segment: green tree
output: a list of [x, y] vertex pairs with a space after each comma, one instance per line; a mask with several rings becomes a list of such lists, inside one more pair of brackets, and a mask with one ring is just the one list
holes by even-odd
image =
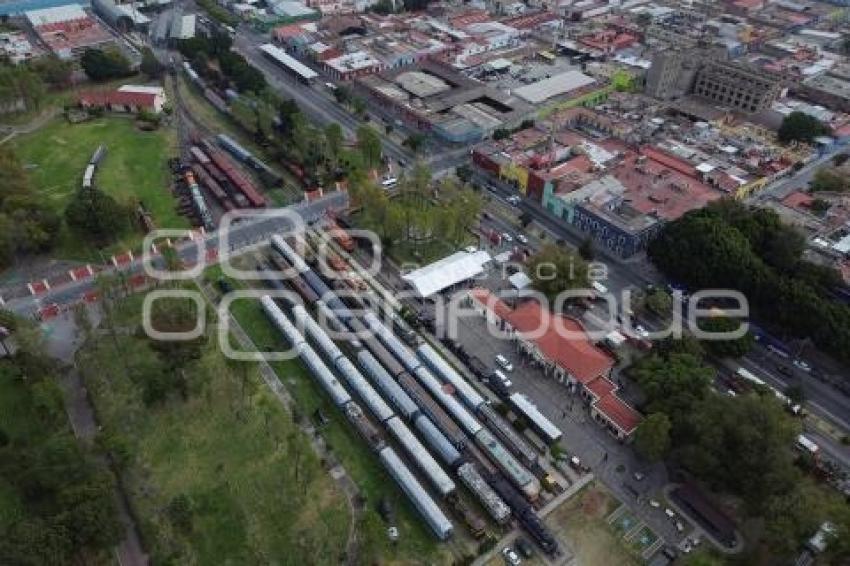
[[335, 159], [339, 157], [343, 149], [344, 135], [342, 128], [338, 123], [335, 122], [327, 125], [324, 131], [325, 139], [327, 143], [327, 147], [331, 154]]
[[45, 92], [44, 83], [37, 73], [24, 66], [0, 65], [0, 107], [4, 107], [13, 111], [17, 109], [37, 109], [42, 102]]
[[838, 169], [827, 167], [821, 167], [816, 172], [810, 184], [812, 192], [833, 192], [840, 193], [850, 190], [850, 182], [848, 182], [847, 176], [841, 173]]
[[649, 413], [663, 413], [667, 415], [676, 428], [687, 419], [696, 404], [707, 397], [714, 375], [714, 370], [702, 364], [699, 359], [689, 354], [674, 353], [666, 357], [654, 354], [640, 360], [629, 371], [641, 389], [646, 399], [645, 409]]
[[468, 183], [471, 181], [473, 174], [471, 167], [467, 165], [461, 165], [455, 168], [455, 173], [456, 177], [463, 183]]
[[142, 49], [142, 57], [140, 65], [140, 71], [150, 79], [159, 79], [162, 75], [164, 71], [164, 67], [163, 66], [150, 48], [146, 47]]
[[363, 125], [357, 128], [356, 134], [357, 144], [363, 159], [365, 166], [369, 169], [377, 168], [381, 164], [382, 150], [380, 137], [377, 131], [373, 128], [367, 125]]
[[80, 64], [87, 76], [94, 81], [102, 81], [129, 76], [132, 73], [129, 60], [117, 49], [95, 49], [91, 48], [85, 50], [80, 60]]
[[54, 88], [63, 88], [68, 86], [71, 82], [74, 67], [72, 61], [63, 60], [52, 54], [37, 59], [31, 63], [32, 68], [41, 78], [46, 84]]
[[129, 226], [130, 213], [127, 208], [122, 206], [112, 197], [99, 189], [93, 187], [80, 189], [75, 196], [67, 206], [65, 212], [65, 218], [69, 227], [81, 237], [98, 246], [105, 246], [119, 237], [126, 231]]
[[797, 141], [809, 143], [815, 138], [822, 135], [828, 135], [830, 131], [829, 127], [824, 124], [818, 119], [803, 112], [795, 111], [784, 118], [777, 134], [779, 141], [783, 143], [788, 143], [792, 141]]
[[[740, 338], [729, 340], [704, 340], [703, 343], [708, 352], [717, 357], [740, 358], [746, 355], [751, 350], [755, 343], [754, 336], [748, 331]], [[699, 326], [701, 330], [713, 333], [723, 333], [732, 332], [738, 329], [742, 323], [741, 320], [720, 316], [699, 321]]]
[[645, 305], [647, 309], [659, 317], [666, 318], [672, 314], [673, 300], [670, 294], [662, 289], [656, 289], [646, 295]]
[[542, 293], [554, 304], [559, 294], [566, 290], [588, 288], [588, 270], [586, 262], [576, 254], [554, 244], [547, 244], [528, 260], [528, 270], [534, 288]]
[[638, 427], [635, 433], [635, 448], [640, 455], [651, 462], [657, 462], [664, 458], [670, 448], [671, 442], [670, 434], [672, 425], [669, 418], [665, 413], [654, 413], [645, 419]]
[[790, 491], [799, 479], [799, 474], [793, 464], [792, 447], [798, 428], [773, 396], [745, 395], [734, 397], [712, 395], [695, 404], [687, 420], [687, 439], [677, 442], [679, 457], [686, 468], [697, 477], [717, 489], [725, 490], [741, 498], [746, 504], [751, 513], [762, 513], [773, 497]]

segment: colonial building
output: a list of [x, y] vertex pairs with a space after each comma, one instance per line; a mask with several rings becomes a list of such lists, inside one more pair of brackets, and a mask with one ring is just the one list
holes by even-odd
[[523, 300], [514, 309], [486, 289], [478, 288], [471, 290], [469, 294], [473, 308], [492, 324], [497, 325], [514, 340], [516, 347], [542, 368], [546, 374], [579, 394], [588, 403], [592, 418], [620, 440], [628, 440], [634, 432], [641, 420], [640, 414], [621, 399], [616, 392], [618, 388], [609, 378], [615, 361], [591, 342], [580, 322], [567, 316], [553, 314], [544, 310], [536, 300]]

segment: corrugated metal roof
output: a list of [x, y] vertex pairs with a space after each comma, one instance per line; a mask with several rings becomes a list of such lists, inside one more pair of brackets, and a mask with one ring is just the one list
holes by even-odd
[[493, 260], [487, 251], [478, 251], [471, 253], [461, 251], [416, 270], [402, 277], [411, 284], [420, 296], [428, 297], [442, 290], [464, 281], [468, 280], [482, 273], [484, 265]]
[[578, 71], [573, 70], [515, 89], [514, 94], [530, 103], [540, 103], [551, 98], [577, 89], [594, 83], [595, 79]]

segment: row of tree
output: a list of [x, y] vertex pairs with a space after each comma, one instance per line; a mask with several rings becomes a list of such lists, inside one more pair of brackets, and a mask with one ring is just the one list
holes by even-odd
[[799, 426], [768, 389], [758, 390], [753, 394], [734, 397], [716, 394], [711, 387], [716, 371], [702, 362], [703, 349], [695, 339], [669, 340], [660, 343], [653, 354], [641, 360], [630, 369], [631, 376], [640, 386], [645, 396], [644, 411], [649, 414], [636, 431], [635, 449], [649, 460], [668, 460], [714, 491], [731, 494], [744, 502], [746, 516], [763, 518], [765, 528], [761, 540], [770, 550], [773, 560], [794, 554], [804, 540], [813, 535], [823, 521], [830, 520], [839, 528], [839, 536], [831, 541], [829, 553], [839, 563], [850, 555], [850, 512], [839, 496], [816, 485], [802, 473], [792, 449]]
[[816, 345], [844, 361], [850, 361], [850, 307], [831, 298], [833, 290], [842, 283], [837, 271], [802, 259], [805, 243], [804, 237], [793, 228], [783, 224], [776, 213], [770, 210], [749, 208], [735, 201], [724, 200], [687, 214], [680, 219], [667, 225], [649, 248], [650, 257], [669, 277], [695, 289], [723, 288], [740, 291], [747, 297], [755, 318], [769, 325], [783, 330], [786, 335], [800, 339], [810, 337]]
[[[432, 182], [431, 173], [425, 165], [417, 162], [410, 171], [402, 174], [391, 197], [384, 188], [356, 174], [351, 189], [352, 197], [361, 209], [359, 224], [374, 231], [388, 248], [401, 243], [419, 243], [439, 240], [455, 246], [462, 245], [468, 238], [469, 231], [477, 221], [477, 217], [484, 203], [480, 194], [449, 176], [438, 183]], [[378, 157], [379, 139], [371, 140], [373, 133], [362, 140], [358, 138], [358, 144], [368, 142], [360, 148], [364, 155], [364, 163], [373, 164]], [[368, 147], [377, 142], [378, 146], [370, 151]]]
[[[240, 93], [249, 93], [260, 94], [266, 89], [267, 83], [263, 74], [249, 63], [243, 56], [231, 50], [232, 44], [232, 39], [226, 32], [214, 30], [207, 35], [200, 34], [193, 38], [180, 41], [178, 48], [182, 55], [189, 60], [196, 72], [208, 81], [221, 89], [229, 88], [232, 83]], [[211, 65], [214, 60], [218, 65]]]

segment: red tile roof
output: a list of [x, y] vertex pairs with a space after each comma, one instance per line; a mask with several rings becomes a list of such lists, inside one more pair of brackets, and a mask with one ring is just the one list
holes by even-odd
[[121, 91], [116, 90], [114, 91], [93, 91], [81, 93], [78, 98], [79, 104], [83, 106], [102, 106], [115, 105], [132, 106], [144, 108], [151, 108], [155, 105], [156, 95], [152, 93]]
[[794, 191], [781, 200], [782, 204], [790, 208], [809, 207], [814, 199], [811, 195], [798, 191]]
[[[604, 376], [613, 365], [613, 360], [604, 352], [596, 347], [586, 338], [576, 340], [575, 335], [583, 333], [583, 328], [577, 320], [561, 315], [554, 315], [544, 312], [537, 301], [526, 301], [514, 310], [487, 289], [477, 288], [470, 291], [470, 295], [499, 318], [506, 321], [520, 334], [534, 333], [535, 337], [529, 340], [535, 343], [545, 357], [568, 371], [595, 398], [592, 402], [595, 409], [626, 435], [630, 435], [641, 421], [641, 415], [616, 395], [617, 386]], [[563, 336], [551, 322], [555, 316], [573, 336], [569, 337]], [[540, 328], [548, 324], [547, 330], [541, 334]]]
[[598, 411], [605, 415], [610, 421], [627, 435], [631, 434], [637, 427], [641, 420], [641, 417], [639, 413], [614, 394], [609, 394], [596, 401], [594, 405]]
[[472, 296], [500, 318], [505, 320], [518, 332], [522, 334], [534, 333], [532, 340], [547, 359], [563, 368], [580, 383], [587, 383], [607, 373], [614, 365], [612, 358], [603, 351], [592, 344], [585, 334], [583, 326], [575, 319], [562, 315], [555, 315], [544, 311], [538, 302], [531, 300], [525, 301], [514, 310], [486, 289], [473, 289]]
[[615, 384], [606, 378], [598, 378], [586, 384], [585, 385], [587, 390], [594, 395], [598, 400], [614, 392], [618, 388]]

